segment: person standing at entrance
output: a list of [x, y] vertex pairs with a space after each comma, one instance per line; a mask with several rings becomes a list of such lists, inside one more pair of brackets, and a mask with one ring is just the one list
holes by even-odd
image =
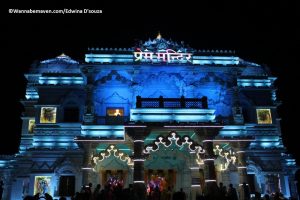
[[94, 200], [98, 200], [100, 198], [101, 190], [101, 185], [99, 184], [98, 183], [93, 193], [93, 198]]
[[219, 194], [218, 194], [220, 197], [220, 199], [224, 200], [226, 196], [227, 191], [226, 190], [226, 185], [225, 187], [221, 181], [219, 184]]

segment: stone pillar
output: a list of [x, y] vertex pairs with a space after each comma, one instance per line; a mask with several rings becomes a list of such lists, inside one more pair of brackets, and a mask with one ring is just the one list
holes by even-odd
[[203, 160], [204, 164], [204, 168], [203, 172], [204, 178], [204, 188], [201, 188], [203, 192], [207, 199], [218, 199], [218, 189], [216, 179], [215, 164], [214, 166], [215, 155], [213, 149], [213, 139], [214, 139], [217, 134], [218, 136], [219, 130], [223, 127], [207, 127], [205, 128], [199, 128], [193, 131], [198, 135], [198, 137], [202, 139], [203, 143], [203, 147], [205, 151], [204, 155], [201, 156]]
[[57, 172], [56, 171], [54, 178], [53, 178], [56, 183], [56, 187], [54, 188], [53, 195], [55, 196], [59, 196], [59, 190], [60, 178], [60, 174]]
[[11, 170], [12, 169], [5, 169], [5, 170], [1, 172], [4, 173], [0, 175], [2, 175], [2, 179], [0, 176], [0, 180], [2, 180], [4, 184], [3, 189], [2, 199], [4, 200], [6, 199], [10, 199], [11, 197], [11, 193], [13, 192], [12, 190], [12, 186], [13, 180], [15, 177]]
[[289, 183], [290, 187], [291, 197], [293, 197], [297, 198], [298, 194], [297, 193], [297, 183], [295, 179], [295, 173], [291, 173], [289, 176]]
[[91, 175], [93, 171], [92, 170], [91, 159], [92, 149], [92, 145], [90, 141], [89, 143], [85, 144], [84, 145], [84, 154], [82, 170], [82, 184], [86, 185], [92, 181], [91, 179]]
[[7, 183], [6, 188], [5, 186], [4, 190], [7, 190], [6, 195], [2, 198], [5, 199], [10, 199], [11, 197], [11, 192], [9, 191], [12, 191], [12, 179], [11, 181]]
[[213, 150], [213, 142], [212, 137], [207, 137], [207, 139], [205, 140], [203, 140], [203, 145], [205, 152], [203, 162], [204, 160], [204, 173], [205, 185], [204, 192], [205, 196], [207, 196], [213, 198], [216, 193], [217, 195], [217, 188], [216, 175], [214, 163], [215, 157]]
[[239, 180], [239, 184], [248, 183], [247, 176], [247, 168], [246, 159], [245, 150], [244, 150], [241, 149], [236, 152], [238, 161], [237, 168], [238, 168]]
[[[246, 148], [249, 144], [249, 142], [245, 141], [240, 141], [232, 143], [232, 145], [234, 148], [236, 152], [237, 158], [237, 166], [239, 178], [239, 189], [238, 189], [240, 197], [239, 199], [242, 200], [249, 200], [250, 196], [250, 189], [248, 183], [247, 171], [246, 156]], [[245, 192], [246, 188], [247, 189], [249, 192], [248, 196]], [[245, 186], [244, 186], [244, 182], [247, 185]], [[247, 187], [245, 188], [243, 187]]]
[[134, 171], [133, 175], [134, 179], [133, 178], [134, 182], [144, 182], [144, 161], [145, 161], [143, 153], [144, 145], [144, 140], [140, 139], [135, 139], [134, 142], [134, 160], [133, 158], [134, 164]]
[[239, 95], [239, 91], [238, 87], [233, 87], [233, 101], [232, 112], [233, 114], [234, 124], [243, 124], [244, 122], [243, 114], [242, 111], [242, 107], [240, 105]]
[[146, 137], [150, 132], [146, 127], [137, 127], [127, 128], [126, 130], [128, 134], [133, 140], [134, 144], [133, 143], [134, 151], [133, 159], [134, 165], [133, 176], [134, 192], [138, 200], [145, 200], [146, 198], [146, 188], [144, 178], [144, 166], [145, 156], [143, 152], [144, 148], [144, 140]]
[[145, 159], [143, 154], [144, 144], [144, 138], [140, 137], [136, 137], [135, 139], [134, 137], [134, 159], [133, 157], [134, 165], [133, 176], [134, 190], [135, 194], [139, 197], [137, 198], [143, 200], [146, 199], [146, 188], [144, 180], [144, 163]]
[[94, 124], [95, 120], [94, 106], [93, 101], [93, 88], [94, 90], [93, 81], [93, 75], [94, 69], [92, 66], [88, 66], [81, 69], [82, 73], [86, 76], [86, 84], [85, 88], [86, 94], [86, 98], [85, 103], [83, 120], [84, 124]]

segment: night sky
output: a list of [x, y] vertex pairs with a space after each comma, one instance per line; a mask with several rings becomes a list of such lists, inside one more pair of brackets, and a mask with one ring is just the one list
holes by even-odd
[[[82, 60], [88, 47], [132, 47], [137, 40], [146, 40], [155, 38], [159, 30], [163, 37], [175, 41], [183, 41], [196, 49], [226, 49], [235, 50], [237, 55], [246, 60], [269, 66], [274, 75], [278, 77], [276, 84], [278, 88], [277, 95], [283, 103], [278, 111], [282, 120], [283, 143], [288, 147], [288, 152], [294, 154], [300, 165], [300, 155], [297, 151], [297, 135], [299, 131], [296, 115], [299, 111], [296, 95], [299, 90], [296, 89], [298, 77], [295, 71], [298, 66], [295, 62], [296, 57], [292, 55], [300, 51], [297, 42], [299, 35], [299, 22], [295, 6], [285, 1], [275, 4], [263, 5], [253, 0], [243, 4], [229, 3], [207, 3], [200, 1], [196, 4], [185, 1], [179, 3], [171, 2], [167, 4], [161, 5], [160, 1], [148, 1], [148, 7], [144, 3], [134, 4], [121, 3], [116, 2], [109, 5], [95, 5], [91, 4], [81, 5], [69, 4], [58, 1], [52, 1], [52, 4], [34, 4], [29, 3], [25, 5], [17, 4], [7, 6], [7, 10], [2, 10], [7, 16], [1, 23], [2, 31], [1, 43], [2, 61], [2, 97], [5, 103], [1, 112], [2, 122], [0, 153], [12, 154], [17, 152], [20, 140], [21, 126], [20, 116], [23, 110], [19, 100], [24, 98], [26, 81], [23, 75], [28, 69], [34, 60], [42, 60], [55, 57], [63, 52], [75, 59]], [[103, 14], [67, 14], [63, 15], [53, 14], [8, 14], [8, 8], [31, 9], [61, 9], [65, 8], [74, 9], [101, 9]]]

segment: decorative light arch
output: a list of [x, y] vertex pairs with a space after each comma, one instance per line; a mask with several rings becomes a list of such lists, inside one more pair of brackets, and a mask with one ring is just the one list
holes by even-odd
[[127, 163], [127, 165], [133, 165], [133, 162], [131, 158], [126, 154], [122, 152], [118, 149], [117, 149], [115, 145], [109, 145], [105, 150], [101, 152], [96, 155], [92, 155], [92, 160], [95, 165], [97, 165], [98, 162], [102, 162], [103, 160], [108, 158], [113, 155], [115, 157], [121, 160], [122, 161]]
[[157, 137], [157, 138], [152, 144], [148, 145], [145, 146], [143, 153], [146, 154], [150, 154], [152, 150], [154, 152], [159, 150], [159, 148], [160, 144], [165, 145], [163, 146], [167, 148], [170, 147], [173, 143], [180, 148], [187, 144], [190, 151], [190, 153], [204, 154], [206, 152], [205, 151], [202, 146], [198, 144], [194, 141], [188, 136], [186, 135], [182, 137], [180, 136], [175, 132], [170, 132], [170, 134], [169, 135], [165, 137], [161, 136]]
[[220, 148], [220, 145], [215, 145], [214, 149], [213, 150], [215, 154], [216, 155], [221, 156], [219, 157], [225, 158], [225, 163], [223, 164], [221, 164], [221, 170], [223, 171], [227, 170], [230, 163], [235, 164], [237, 159], [236, 154], [235, 152], [230, 149], [229, 151], [226, 150], [222, 148]]

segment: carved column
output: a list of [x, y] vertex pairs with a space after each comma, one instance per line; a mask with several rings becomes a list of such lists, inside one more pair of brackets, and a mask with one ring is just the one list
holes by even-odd
[[145, 128], [141, 128], [135, 127], [137, 128], [127, 128], [126, 130], [128, 134], [134, 141], [133, 148], [134, 146], [134, 152], [133, 159], [134, 163], [133, 178], [134, 190], [135, 194], [138, 198], [138, 199], [142, 200], [146, 199], [146, 188], [144, 180], [144, 165], [145, 157], [143, 152], [144, 148], [144, 141], [145, 137], [151, 132], [147, 129]]
[[14, 175], [13, 175], [11, 170], [9, 168], [8, 170], [4, 170], [4, 174], [1, 175], [5, 176], [1, 179], [0, 180], [2, 180], [4, 184], [3, 189], [2, 199], [4, 200], [5, 199], [11, 199], [12, 188], [13, 178], [14, 180]]
[[12, 184], [13, 180], [9, 181], [11, 182], [8, 182], [6, 186], [5, 185], [5, 189], [9, 192], [6, 193], [6, 197], [2, 198], [5, 199], [10, 199], [11, 197], [11, 192], [8, 191], [12, 191]]
[[94, 124], [95, 120], [94, 106], [93, 101], [93, 88], [94, 90], [93, 81], [93, 75], [94, 69], [92, 66], [88, 66], [81, 69], [82, 73], [86, 76], [86, 84], [85, 88], [86, 94], [86, 98], [85, 103], [83, 120], [84, 124]]
[[216, 192], [217, 185], [216, 180], [216, 175], [214, 163], [215, 157], [213, 150], [213, 142], [212, 137], [207, 137], [206, 140], [203, 141], [203, 146], [205, 151], [204, 160], [203, 158], [204, 164], [204, 171], [205, 187], [205, 191], [206, 195], [210, 196]]
[[214, 128], [202, 128], [204, 129], [200, 129], [196, 130], [196, 132], [200, 137], [204, 138], [203, 141], [203, 147], [205, 151], [203, 159], [204, 163], [204, 180], [205, 178], [204, 195], [209, 199], [214, 199], [218, 198], [217, 193], [218, 195], [218, 189], [216, 179], [215, 164], [214, 166], [215, 155], [213, 149], [213, 141], [214, 137], [218, 134], [219, 130], [220, 129]]
[[87, 142], [89, 143], [83, 145], [84, 147], [84, 156], [83, 160], [82, 175], [82, 184], [86, 185], [91, 182], [91, 176], [93, 172], [92, 170], [91, 159], [92, 151], [93, 151], [92, 147], [92, 143], [91, 142]]
[[242, 107], [240, 105], [239, 92], [238, 87], [233, 87], [233, 104], [232, 108], [234, 121], [235, 124], [243, 124], [244, 122], [243, 114], [242, 111]]
[[291, 173], [293, 174], [289, 176], [290, 188], [291, 196], [297, 198], [299, 194], [297, 192], [297, 181], [295, 179], [295, 173]]
[[240, 141], [232, 143], [232, 145], [234, 148], [236, 152], [237, 156], [237, 161], [238, 161], [237, 165], [239, 177], [239, 188], [240, 200], [247, 200], [250, 198], [245, 194], [245, 190], [244, 188], [243, 183], [245, 183], [248, 190], [249, 190], [248, 180], [247, 173], [246, 154], [246, 148], [249, 144], [249, 142], [247, 141]]

